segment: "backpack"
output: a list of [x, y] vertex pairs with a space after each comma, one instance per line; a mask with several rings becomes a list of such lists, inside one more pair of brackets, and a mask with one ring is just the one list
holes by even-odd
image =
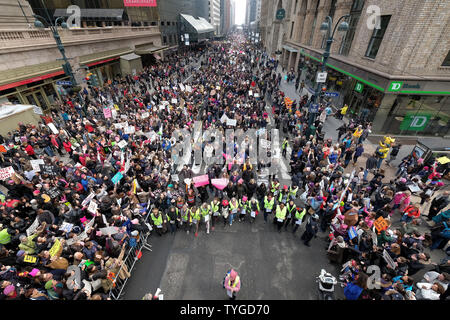
[[226, 277], [230, 275], [231, 271], [231, 270], [232, 269], [228, 270], [224, 277], [223, 282], [222, 283], [224, 289], [225, 287], [225, 283]]

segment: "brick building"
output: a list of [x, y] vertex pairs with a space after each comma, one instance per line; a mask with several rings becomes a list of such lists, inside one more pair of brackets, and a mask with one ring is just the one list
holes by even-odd
[[[342, 33], [336, 32], [327, 66], [327, 91], [339, 92], [339, 97], [332, 99], [335, 105], [349, 104], [350, 115], [363, 116], [374, 123], [374, 132], [402, 135], [434, 135], [449, 136], [450, 98], [450, 1], [414, 0], [269, 0], [268, 4], [269, 10], [265, 24], [267, 29], [263, 38], [268, 52], [278, 59], [283, 67], [299, 72], [307, 87], [310, 94], [314, 92], [316, 75], [326, 43], [325, 37], [320, 31], [320, 26], [327, 16], [333, 17], [333, 29], [339, 17], [348, 14], [349, 31]], [[275, 25], [275, 11], [280, 7], [286, 9], [286, 17]], [[379, 29], [374, 29], [375, 23], [373, 5], [380, 9]], [[281, 50], [281, 55], [274, 55], [275, 50]], [[281, 45], [275, 41], [281, 37]]]

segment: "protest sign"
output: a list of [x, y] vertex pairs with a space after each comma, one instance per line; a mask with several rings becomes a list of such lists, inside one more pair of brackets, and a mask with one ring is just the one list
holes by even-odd
[[43, 115], [43, 111], [41, 107], [34, 105], [33, 107], [34, 113], [35, 113], [39, 115]]
[[111, 109], [109, 108], [103, 108], [104, 117], [107, 119], [107, 118], [111, 118], [112, 114]]
[[51, 122], [46, 125], [51, 129], [51, 130], [54, 134], [58, 134], [59, 133], [57, 129], [53, 123]]
[[58, 238], [57, 238], [54, 243], [50, 250], [49, 251], [49, 255], [52, 257], [56, 255], [60, 249], [61, 247], [61, 243]]
[[40, 164], [44, 165], [45, 164], [43, 159], [39, 159], [35, 160], [30, 160], [30, 163], [32, 167], [35, 172], [40, 172], [41, 168], [40, 170]]
[[145, 119], [149, 117], [149, 112], [146, 112], [142, 113], [142, 119]]
[[227, 122], [228, 118], [226, 114], [224, 113], [220, 119], [221, 122], [223, 123]]
[[89, 204], [89, 206], [87, 210], [92, 213], [95, 214], [97, 211], [98, 206], [96, 202], [95, 201], [91, 201]]
[[192, 91], [192, 87], [188, 85], [186, 85], [186, 92], [187, 90], [190, 94]]
[[29, 236], [33, 234], [34, 234], [34, 233], [37, 229], [38, 228], [40, 223], [39, 224], [38, 218], [36, 218], [33, 223], [26, 231], [27, 236]]
[[348, 231], [349, 238], [352, 239], [356, 237], [357, 236], [357, 232], [355, 227], [353, 225]]
[[236, 126], [237, 122], [237, 120], [233, 119], [227, 119], [227, 125], [232, 126]]
[[175, 98], [172, 98], [171, 101], [172, 104], [177, 104], [178, 102], [179, 101]]
[[113, 184], [117, 184], [123, 177], [122, 173], [121, 172], [117, 172], [115, 176], [112, 179]]
[[396, 269], [396, 267], [395, 263], [392, 258], [386, 250], [385, 248], [383, 251], [383, 257], [386, 262], [392, 269]]
[[0, 145], [0, 152], [4, 153], [8, 151], [7, 150], [5, 146], [4, 145]]
[[179, 86], [182, 91], [185, 91], [186, 90], [185, 86], [181, 83], [180, 82]]
[[56, 187], [53, 188], [48, 191], [48, 193], [51, 199], [54, 199], [61, 195], [61, 191]]
[[54, 166], [52, 165], [44, 165], [40, 164], [39, 167], [40, 165], [41, 174], [44, 175], [56, 176], [57, 174], [57, 173]]
[[103, 235], [107, 235], [109, 234], [113, 235], [119, 232], [119, 228], [114, 226], [108, 226], [110, 227], [100, 228], [99, 231], [101, 231]]
[[226, 187], [228, 183], [228, 179], [226, 178], [222, 178], [220, 179], [211, 179], [211, 184], [220, 190], [222, 190]]
[[208, 175], [200, 175], [202, 176], [193, 177], [194, 186], [197, 187], [198, 187], [210, 184], [209, 183], [209, 179]]
[[81, 204], [84, 207], [85, 206], [94, 198], [95, 194], [94, 192], [91, 192], [88, 197], [85, 198]]
[[381, 216], [376, 220], [375, 219], [374, 225], [377, 231], [380, 232], [388, 228], [388, 225], [385, 219]]
[[5, 180], [11, 177], [15, 172], [13, 167], [11, 166], [4, 168], [0, 168], [0, 180]]
[[129, 126], [124, 128], [124, 133], [127, 134], [131, 134], [135, 133], [135, 127], [133, 126]]
[[127, 147], [127, 142], [125, 140], [121, 140], [118, 144], [119, 148], [123, 149], [126, 145]]
[[70, 223], [64, 222], [63, 223], [60, 227], [59, 230], [63, 231], [67, 233], [69, 233], [72, 229], [74, 225]]
[[179, 176], [177, 174], [173, 174], [171, 177], [172, 181], [174, 182], [178, 182], [179, 180]]

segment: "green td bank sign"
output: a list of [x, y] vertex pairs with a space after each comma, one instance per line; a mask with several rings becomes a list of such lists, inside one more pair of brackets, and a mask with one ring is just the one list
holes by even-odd
[[431, 113], [423, 112], [407, 112], [403, 120], [400, 125], [400, 130], [417, 131], [423, 131], [427, 126], [432, 116], [432, 114]]

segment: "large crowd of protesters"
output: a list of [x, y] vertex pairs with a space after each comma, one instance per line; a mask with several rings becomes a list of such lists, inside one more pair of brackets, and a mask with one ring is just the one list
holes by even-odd
[[[146, 67], [135, 75], [119, 76], [99, 87], [91, 87], [63, 96], [53, 111], [37, 126], [20, 123], [18, 129], [0, 138], [5, 152], [0, 153], [0, 168], [12, 167], [15, 172], [0, 182], [7, 193], [0, 193], [0, 300], [100, 300], [108, 298], [117, 278], [124, 279], [132, 276], [123, 261], [125, 252], [135, 246], [141, 235], [151, 232], [152, 236], [165, 236], [169, 233], [184, 232], [196, 237], [214, 233], [215, 228], [232, 228], [232, 222], [253, 223], [258, 219], [271, 223], [278, 232], [295, 232], [302, 227], [301, 241], [308, 246], [320, 230], [329, 233], [327, 249], [322, 252], [333, 262], [343, 266], [340, 280], [345, 284], [346, 299], [438, 300], [448, 296], [449, 258], [433, 262], [426, 250], [444, 248], [449, 240], [449, 198], [441, 178], [445, 168], [433, 159], [425, 160], [411, 155], [402, 159], [396, 176], [386, 183], [384, 168], [395, 159], [401, 146], [387, 136], [362, 167], [355, 166], [365, 151], [365, 142], [371, 131], [371, 123], [361, 119], [352, 120], [338, 128], [335, 139], [325, 139], [324, 122], [335, 111], [327, 104], [321, 104], [317, 116], [309, 115], [309, 100], [307, 95], [289, 105], [279, 87], [283, 76], [277, 71], [278, 62], [253, 43], [246, 42], [242, 35], [233, 35], [226, 41], [214, 42], [194, 50], [169, 54], [162, 62]], [[193, 134], [196, 121], [201, 121], [203, 131], [212, 128], [224, 134], [226, 129], [256, 129], [269, 141], [272, 128], [280, 130], [282, 156], [290, 166], [290, 185], [283, 184], [276, 162], [255, 161], [249, 156], [259, 143], [246, 136], [241, 145], [223, 154], [226, 164], [211, 164], [205, 168], [209, 184], [197, 187], [191, 165], [178, 165], [172, 151], [183, 139], [173, 139], [172, 133], [181, 128]], [[382, 276], [375, 281], [375, 289], [369, 285], [369, 265], [379, 266]], [[204, 138], [200, 145], [202, 153], [227, 143]], [[421, 205], [431, 203], [427, 217], [435, 222], [431, 230], [425, 223]], [[212, 184], [212, 179], [225, 179], [228, 183], [220, 188]], [[412, 186], [421, 200], [420, 204], [413, 202]], [[269, 169], [267, 182], [261, 182], [261, 174]], [[422, 270], [427, 271], [422, 279], [415, 276]], [[296, 75], [290, 71], [289, 80], [294, 82]], [[336, 112], [338, 117], [346, 113], [343, 108]], [[349, 166], [354, 168], [351, 174], [345, 172]], [[224, 115], [236, 123], [222, 120]]]

